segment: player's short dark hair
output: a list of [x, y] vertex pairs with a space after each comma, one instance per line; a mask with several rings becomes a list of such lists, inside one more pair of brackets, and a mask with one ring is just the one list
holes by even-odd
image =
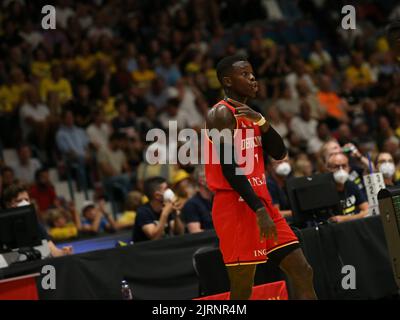
[[233, 55], [222, 58], [218, 63], [216, 69], [218, 79], [222, 85], [222, 78], [229, 74], [232, 69], [233, 64], [240, 61], [248, 61], [247, 57], [243, 55]]
[[147, 179], [144, 183], [144, 194], [149, 198], [147, 199], [152, 200], [155, 192], [159, 189], [160, 185], [166, 182], [166, 181], [167, 180], [162, 177], [156, 176], [158, 177], [154, 177]]

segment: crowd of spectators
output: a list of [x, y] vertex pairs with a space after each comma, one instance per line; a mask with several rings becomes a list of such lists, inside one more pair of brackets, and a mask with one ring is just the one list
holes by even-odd
[[[2, 149], [15, 149], [19, 159], [14, 163], [1, 162], [1, 191], [18, 182], [28, 184], [31, 197], [36, 203], [40, 220], [47, 225], [52, 237], [133, 228], [135, 217], [140, 221], [134, 226], [138, 238], [157, 238], [164, 233], [153, 221], [170, 222], [171, 233], [196, 232], [213, 227], [207, 212], [211, 210], [211, 195], [195, 165], [148, 164], [143, 156], [148, 147], [145, 133], [154, 128], [168, 129], [169, 121], [176, 120], [179, 128], [201, 129], [208, 109], [224, 96], [214, 68], [222, 56], [244, 52], [253, 66], [260, 88], [258, 96], [250, 105], [264, 114], [283, 138], [288, 149], [288, 158], [282, 162], [266, 161], [270, 175], [268, 183], [274, 201], [284, 216], [291, 217], [291, 209], [284, 191], [284, 181], [289, 176], [307, 176], [311, 173], [344, 170], [352, 184], [349, 188], [359, 196], [351, 206], [357, 205], [353, 216], [365, 216], [365, 199], [361, 176], [371, 170], [381, 170], [387, 184], [396, 184], [400, 175], [400, 74], [383, 33], [388, 19], [397, 19], [400, 6], [394, 1], [363, 1], [357, 3], [357, 29], [342, 30], [340, 20], [341, 7], [349, 1], [309, 0], [221, 0], [129, 0], [55, 1], [57, 29], [44, 31], [41, 26], [43, 1], [3, 0], [0, 12], [0, 138]], [[48, 168], [56, 168], [61, 179], [74, 179], [88, 201], [81, 212], [76, 212], [75, 205], [57, 194], [48, 173]], [[175, 203], [163, 207], [162, 193], [169, 185], [175, 191]], [[104, 208], [103, 198], [116, 203], [112, 209], [123, 214], [114, 216]], [[89, 199], [87, 190], [95, 190], [95, 198]], [[71, 229], [64, 233], [58, 230], [63, 227]], [[347, 220], [334, 217], [335, 223]], [[149, 202], [143, 207], [146, 196]]]

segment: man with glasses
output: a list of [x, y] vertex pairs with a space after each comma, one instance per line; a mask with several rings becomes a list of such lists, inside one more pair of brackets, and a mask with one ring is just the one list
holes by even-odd
[[332, 172], [336, 185], [340, 200], [340, 211], [337, 215], [330, 218], [328, 221], [338, 223], [353, 220], [365, 217], [368, 213], [368, 202], [363, 192], [352, 182], [348, 179], [350, 170], [349, 161], [346, 155], [342, 153], [334, 153], [328, 158], [326, 167], [327, 171]]

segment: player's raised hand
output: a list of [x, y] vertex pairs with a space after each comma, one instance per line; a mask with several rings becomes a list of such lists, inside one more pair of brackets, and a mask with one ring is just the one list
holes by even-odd
[[245, 118], [249, 120], [254, 122], [258, 122], [262, 117], [262, 115], [258, 112], [257, 112], [248, 106], [246, 105], [244, 105], [242, 106], [234, 108], [236, 109], [235, 117], [240, 118], [240, 117]]
[[263, 242], [264, 238], [269, 239], [273, 239], [274, 242], [277, 243], [278, 239], [277, 235], [276, 226], [267, 212], [265, 207], [262, 207], [256, 211], [257, 219], [258, 224], [260, 233], [260, 240]]

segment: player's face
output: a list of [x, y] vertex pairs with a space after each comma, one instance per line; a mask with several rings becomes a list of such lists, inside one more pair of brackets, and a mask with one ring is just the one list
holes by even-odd
[[231, 90], [239, 94], [240, 96], [252, 98], [256, 97], [258, 89], [258, 84], [255, 78], [253, 68], [248, 62], [244, 61], [240, 61], [233, 64], [233, 69], [230, 77], [231, 81]]

